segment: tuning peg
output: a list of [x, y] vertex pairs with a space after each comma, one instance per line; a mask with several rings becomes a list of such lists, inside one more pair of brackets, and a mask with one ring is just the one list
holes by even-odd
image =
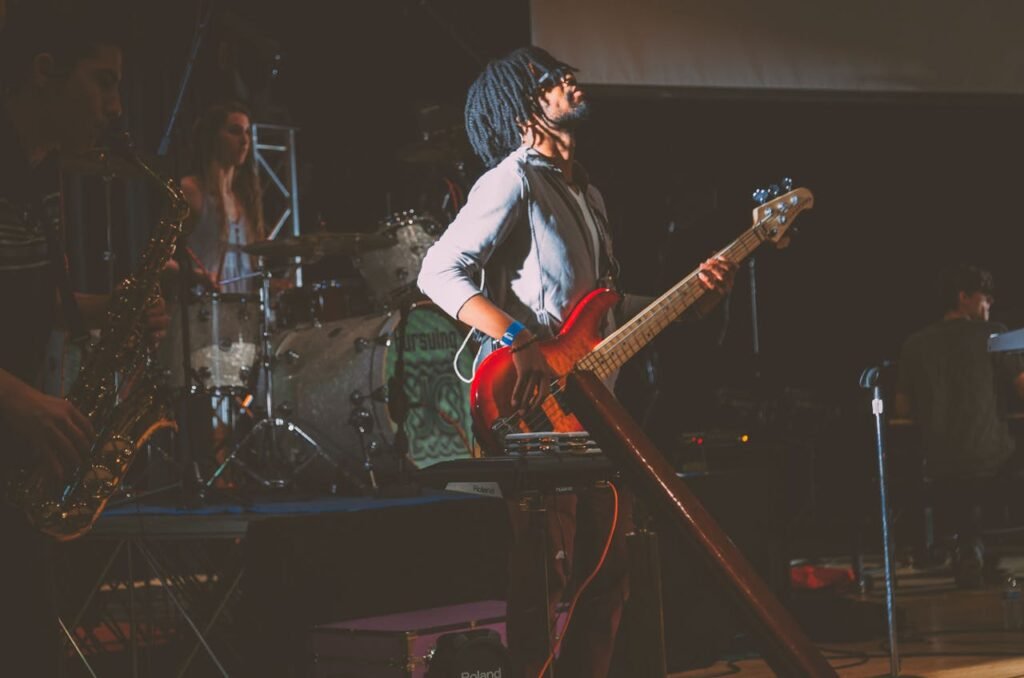
[[768, 190], [763, 188], [758, 188], [753, 192], [752, 197], [754, 201], [758, 204], [763, 204], [769, 200], [770, 196]]
[[783, 190], [786, 192], [792, 191], [794, 185], [792, 177], [784, 177], [781, 182]]
[[771, 197], [774, 198], [779, 196], [782, 192], [778, 184], [770, 185], [768, 190]]

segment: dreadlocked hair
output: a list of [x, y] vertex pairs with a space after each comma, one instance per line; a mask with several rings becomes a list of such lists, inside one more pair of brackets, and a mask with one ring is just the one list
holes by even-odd
[[546, 51], [538, 47], [528, 46], [516, 50], [504, 57], [490, 62], [468, 89], [465, 111], [465, 126], [469, 140], [476, 154], [487, 168], [492, 168], [522, 144], [522, 128], [539, 109], [537, 99], [540, 78], [545, 74], [576, 69], [554, 58]]

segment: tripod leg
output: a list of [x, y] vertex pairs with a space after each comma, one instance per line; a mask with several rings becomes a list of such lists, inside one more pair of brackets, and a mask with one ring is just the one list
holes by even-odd
[[[305, 430], [299, 424], [285, 420], [280, 420], [289, 432], [293, 433], [303, 440], [314, 449], [315, 455], [295, 469], [297, 473], [310, 463], [315, 456], [319, 456], [323, 458], [334, 467], [336, 473], [343, 477], [348, 483], [363, 492], [368, 491], [366, 484], [354, 476], [345, 466], [343, 462], [337, 461], [317, 439], [312, 433]], [[376, 490], [377, 486], [374, 472], [364, 445], [364, 454], [366, 458], [367, 468], [372, 488]]]
[[269, 426], [273, 428], [274, 422], [267, 419], [260, 419], [253, 427], [234, 447], [224, 460], [205, 483], [205, 489], [212, 489], [217, 480], [231, 464], [235, 464], [260, 484], [266, 487], [276, 487], [275, 483], [267, 480], [258, 474], [247, 464], [238, 458], [238, 454], [250, 444], [262, 430]]

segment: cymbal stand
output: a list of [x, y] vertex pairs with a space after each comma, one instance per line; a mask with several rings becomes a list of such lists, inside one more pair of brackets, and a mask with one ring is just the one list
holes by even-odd
[[[365, 484], [355, 478], [335, 459], [336, 451], [322, 444], [309, 428], [289, 418], [276, 415], [273, 391], [273, 349], [271, 339], [271, 313], [270, 298], [271, 270], [260, 257], [259, 269], [262, 280], [259, 293], [260, 307], [261, 360], [260, 365], [265, 391], [265, 413], [242, 439], [237, 442], [221, 464], [205, 482], [205, 487], [210, 490], [229, 465], [235, 464], [248, 476], [261, 486], [268, 489], [290, 488], [295, 479], [295, 475], [316, 456], [322, 457], [340, 474], [345, 476], [350, 485], [365, 489]], [[268, 468], [270, 460], [278, 457], [281, 430], [298, 438], [313, 449], [313, 454], [310, 459], [293, 469], [292, 477], [265, 477], [239, 456], [244, 449], [253, 448], [261, 464]]]

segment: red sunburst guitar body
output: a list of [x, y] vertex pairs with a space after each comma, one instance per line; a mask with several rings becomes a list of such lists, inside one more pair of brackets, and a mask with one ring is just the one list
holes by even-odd
[[[517, 376], [512, 352], [505, 346], [489, 354], [479, 366], [473, 380], [470, 394], [475, 433], [485, 453], [496, 454], [502, 449], [502, 435], [507, 432], [552, 431], [566, 432], [581, 431], [582, 427], [574, 415], [563, 411], [558, 397], [549, 397], [540, 406], [541, 413], [535, 413], [522, 420], [517, 417], [510, 403]], [[601, 330], [609, 312], [622, 297], [611, 289], [598, 289], [589, 294], [577, 304], [557, 336], [537, 343], [549, 365], [559, 377], [559, 385], [564, 384], [564, 378], [582, 358], [591, 352], [602, 340]], [[495, 423], [507, 422], [508, 427], [503, 430], [494, 430]]]
[[[560, 393], [566, 377], [573, 369], [589, 370], [603, 378], [608, 376], [700, 298], [705, 291], [695, 270], [608, 337], [602, 338], [601, 331], [609, 312], [620, 301], [620, 295], [609, 288], [594, 290], [576, 305], [556, 337], [538, 343], [539, 348], [558, 379], [552, 386], [552, 392], [535, 411], [520, 418], [511, 407], [511, 397], [518, 376], [510, 349], [502, 348], [491, 353], [478, 368], [471, 386], [471, 408], [476, 436], [486, 454], [501, 454], [504, 450], [504, 437], [510, 433], [529, 432], [575, 432], [583, 430], [577, 419], [565, 408]], [[753, 211], [754, 225], [717, 255], [739, 264], [763, 242], [772, 242], [781, 247], [788, 243], [787, 233], [794, 219], [800, 212], [813, 206], [813, 196], [806, 188], [797, 188], [765, 202]]]

